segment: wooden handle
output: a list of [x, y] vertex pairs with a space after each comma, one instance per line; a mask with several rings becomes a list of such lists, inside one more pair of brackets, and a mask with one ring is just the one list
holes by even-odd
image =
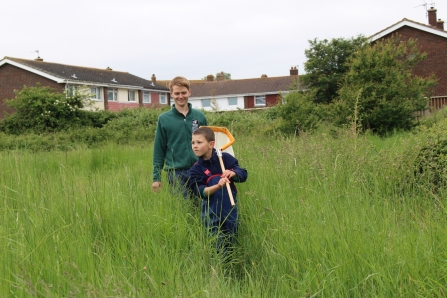
[[[227, 181], [226, 185], [230, 200], [231, 204], [231, 206], [235, 206], [235, 204], [233, 196], [231, 190], [230, 184]], [[223, 163], [222, 158], [219, 154], [218, 157], [221, 167], [223, 173], [225, 170], [224, 164]]]

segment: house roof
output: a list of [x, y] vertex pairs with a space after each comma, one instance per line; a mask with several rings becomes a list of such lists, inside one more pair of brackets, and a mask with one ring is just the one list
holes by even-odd
[[267, 77], [250, 79], [215, 81], [204, 81], [191, 83], [191, 90], [192, 92], [191, 99], [198, 98], [204, 98], [212, 96], [227, 96], [231, 95], [235, 96], [244, 95], [269, 94], [276, 94], [280, 92], [287, 92], [291, 90], [293, 83], [297, 83], [297, 89], [300, 89], [297, 75], [291, 75], [293, 76], [273, 77]]
[[407, 26], [423, 31], [440, 36], [446, 38], [447, 38], [447, 31], [440, 29], [435, 26], [430, 25], [417, 22], [405, 18], [400, 21], [380, 31], [369, 37], [370, 41], [372, 42], [401, 28], [402, 27]]
[[109, 69], [102, 69], [68, 65], [56, 63], [10, 57], [5, 56], [0, 62], [0, 67], [4, 64], [10, 64], [45, 77], [60, 83], [104, 86], [117, 88], [125, 86], [126, 88], [135, 89], [145, 89], [161, 91], [167, 91], [169, 89], [161, 85], [155, 84], [152, 81], [144, 79], [126, 72], [116, 71]]

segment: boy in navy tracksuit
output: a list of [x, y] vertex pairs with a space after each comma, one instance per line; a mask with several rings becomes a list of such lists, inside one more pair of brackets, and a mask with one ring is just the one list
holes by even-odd
[[[209, 127], [200, 127], [193, 132], [192, 137], [192, 148], [196, 156], [199, 157], [198, 162], [193, 165], [190, 170], [190, 175], [189, 186], [192, 192], [197, 196], [203, 199], [201, 204], [202, 220], [205, 226], [213, 236], [217, 236], [217, 246], [218, 252], [225, 254], [231, 248], [236, 235], [237, 235], [238, 215], [236, 195], [237, 191], [234, 182], [245, 182], [248, 175], [246, 169], [239, 167], [237, 159], [230, 154], [222, 151], [222, 158], [226, 170], [223, 173], [215, 148], [214, 150], [215, 140], [214, 132]], [[235, 206], [231, 206], [229, 195], [226, 186], [227, 181], [230, 185], [235, 204]]]

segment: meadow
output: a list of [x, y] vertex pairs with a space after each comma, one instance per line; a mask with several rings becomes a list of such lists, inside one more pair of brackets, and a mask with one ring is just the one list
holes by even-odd
[[233, 147], [241, 166], [249, 170], [248, 182], [238, 185], [240, 220], [239, 243], [230, 261], [225, 261], [216, 255], [202, 228], [199, 211], [193, 203], [171, 193], [165, 185], [160, 193], [152, 193], [152, 144], [109, 144], [96, 148], [75, 148], [65, 151], [33, 152], [25, 150], [6, 150], [0, 154], [0, 248], [2, 261], [0, 267], [0, 297], [445, 297], [447, 293], [447, 250], [446, 189], [431, 192], [425, 186], [411, 181], [411, 134], [400, 134], [384, 139], [368, 135], [360, 136], [347, 131], [336, 135], [321, 133], [285, 138], [263, 137], [238, 134]]

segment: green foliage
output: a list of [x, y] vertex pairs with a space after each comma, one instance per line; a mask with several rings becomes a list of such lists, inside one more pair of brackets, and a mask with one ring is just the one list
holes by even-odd
[[84, 113], [84, 117], [85, 121], [84, 126], [88, 126], [96, 128], [100, 128], [104, 126], [109, 122], [118, 117], [118, 114], [114, 112], [110, 111], [101, 110], [99, 111], [83, 111], [85, 110], [79, 112]]
[[262, 135], [268, 131], [271, 126], [271, 122], [266, 119], [267, 110], [248, 111], [244, 110], [240, 110], [221, 112], [216, 112], [204, 111], [209, 125], [216, 126], [223, 126], [228, 128], [232, 132], [233, 136], [244, 134], [249, 132], [253, 135]]
[[[225, 80], [231, 80], [231, 73], [229, 73], [223, 72]], [[221, 72], [217, 72], [219, 73], [216, 73], [215, 78], [217, 78], [220, 74], [221, 76]], [[204, 77], [200, 79], [205, 81], [207, 80], [207, 76]]]
[[447, 106], [444, 106], [442, 109], [433, 111], [431, 115], [423, 117], [422, 118], [420, 121], [420, 125], [429, 128], [441, 121], [445, 120], [447, 117]]
[[306, 74], [300, 76], [301, 83], [314, 92], [314, 101], [317, 103], [331, 103], [336, 97], [343, 76], [349, 69], [346, 63], [351, 55], [365, 44], [367, 40], [365, 36], [360, 35], [352, 39], [336, 38], [329, 41], [325, 39], [321, 41], [313, 40], [309, 40], [310, 48], [305, 50], [305, 54], [308, 59], [305, 64], [305, 68]]
[[115, 117], [105, 125], [105, 129], [116, 130], [134, 129], [141, 128], [151, 128], [153, 129], [156, 125], [158, 117], [161, 113], [171, 108], [169, 107], [165, 107], [163, 108], [154, 108], [146, 109], [148, 108], [126, 109], [120, 110], [119, 112], [115, 113]]
[[[415, 169], [414, 173], [416, 180], [419, 185], [424, 187], [428, 190], [436, 193], [441, 188], [445, 188], [447, 185], [447, 118], [445, 118], [428, 127], [425, 126], [421, 126], [416, 137], [417, 143], [416, 148], [412, 148], [412, 151], [418, 153], [414, 163], [415, 165]], [[409, 152], [408, 154], [413, 154]]]
[[[278, 130], [286, 134], [299, 134], [299, 132], [308, 131], [316, 128], [322, 117], [322, 110], [318, 105], [313, 102], [313, 92], [291, 92], [286, 97], [286, 101], [283, 105], [278, 105], [272, 108], [280, 119], [278, 126]], [[272, 115], [272, 111], [268, 114]]]
[[424, 110], [428, 103], [427, 96], [431, 87], [436, 84], [436, 80], [432, 77], [423, 78], [412, 74], [412, 68], [425, 58], [425, 54], [420, 53], [415, 40], [411, 40], [402, 43], [397, 35], [396, 37], [377, 42], [375, 45], [362, 47], [351, 57], [348, 64], [349, 70], [344, 76], [342, 85], [339, 91], [339, 99], [334, 106], [333, 115], [335, 124], [349, 124], [355, 108], [357, 108], [363, 129], [369, 129], [376, 133], [383, 135], [394, 130], [409, 130], [415, 125], [415, 112]]
[[38, 84], [34, 87], [25, 87], [21, 90], [16, 92], [16, 98], [5, 102], [17, 111], [2, 121], [0, 129], [7, 133], [18, 134], [24, 132], [46, 132], [59, 131], [82, 126], [85, 120], [85, 114], [81, 110], [89, 99], [87, 94], [83, 94], [77, 91], [69, 96], [49, 87], [42, 87]]

